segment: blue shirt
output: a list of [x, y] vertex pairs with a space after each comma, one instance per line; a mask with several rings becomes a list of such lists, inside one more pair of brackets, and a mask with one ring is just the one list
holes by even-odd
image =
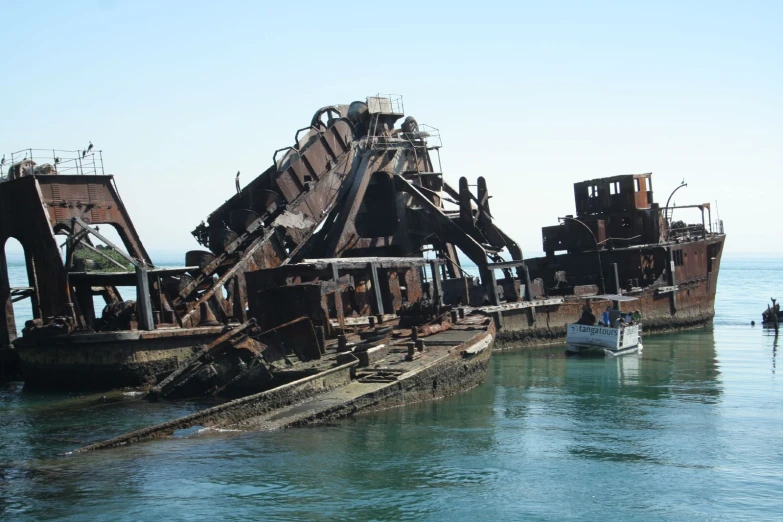
[[610, 316], [609, 311], [605, 311], [601, 316], [601, 322], [602, 322], [606, 325], [610, 325]]

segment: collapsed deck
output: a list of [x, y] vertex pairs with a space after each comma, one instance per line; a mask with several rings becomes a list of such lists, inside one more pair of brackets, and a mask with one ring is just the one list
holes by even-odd
[[[381, 327], [393, 327], [389, 340], [363, 352], [343, 349], [337, 341], [327, 343], [324, 355], [318, 363], [297, 369], [300, 375], [308, 370], [310, 374], [272, 389], [245, 396], [196, 413], [90, 445], [75, 451], [77, 453], [120, 446], [145, 440], [169, 436], [178, 431], [195, 427], [240, 430], [271, 430], [324, 422], [352, 415], [444, 397], [470, 389], [483, 381], [491, 355], [495, 331], [493, 322], [481, 314], [469, 314], [443, 324], [433, 333], [421, 332], [417, 342], [411, 340], [411, 328], [401, 328], [397, 320], [391, 324], [379, 323]], [[361, 343], [359, 332], [371, 329], [366, 327], [347, 336], [347, 344], [355, 346]]]

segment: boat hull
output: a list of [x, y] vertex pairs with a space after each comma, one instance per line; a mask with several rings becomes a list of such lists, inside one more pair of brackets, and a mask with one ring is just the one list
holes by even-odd
[[566, 355], [598, 355], [611, 357], [640, 352], [642, 348], [641, 343], [632, 347], [615, 350], [606, 349], [597, 346], [567, 345], [566, 351]]
[[26, 386], [37, 388], [66, 389], [73, 390], [108, 389], [152, 384], [175, 369], [192, 355], [194, 347], [208, 343], [218, 337], [224, 327], [175, 328], [150, 331], [106, 332], [64, 335], [33, 341], [21, 337], [13, 344], [18, 355], [20, 370]]
[[[714, 308], [722, 248], [725, 236], [718, 236], [710, 239], [695, 241], [682, 247], [688, 251], [688, 259], [703, 260], [712, 251], [715, 257], [709, 263], [686, 265], [687, 271], [676, 272], [675, 280], [662, 281], [667, 276], [663, 273], [655, 284], [630, 290], [623, 290], [622, 294], [635, 299], [632, 306], [640, 311], [643, 319], [645, 336], [701, 327], [711, 324], [715, 314]], [[513, 345], [533, 346], [565, 342], [567, 327], [581, 316], [588, 295], [583, 296], [571, 295], [558, 296], [554, 295], [538, 299], [539, 305], [531, 306], [526, 302], [522, 302], [516, 307], [508, 306], [501, 310], [487, 312], [493, 316], [498, 327], [497, 348]], [[548, 273], [543, 267], [551, 261], [546, 258], [528, 259], [532, 277], [548, 278]], [[576, 264], [583, 259], [576, 255], [564, 254], [556, 257], [560, 266]], [[590, 303], [595, 313], [615, 304], [611, 301], [591, 298]], [[607, 263], [615, 261], [630, 263], [628, 253], [615, 252], [616, 259], [609, 253], [604, 254]], [[661, 247], [640, 248], [636, 255], [655, 252]], [[484, 307], [490, 310], [498, 307]]]
[[619, 328], [614, 328], [602, 326], [594, 326], [575, 324], [569, 324], [567, 328], [567, 352], [580, 353], [592, 351], [607, 352], [614, 354], [635, 351], [640, 343], [640, 325], [632, 325]]
[[[710, 289], [708, 283], [703, 281], [681, 286], [675, 293], [681, 305], [672, 312], [671, 295], [659, 293], [652, 287], [633, 294], [639, 300], [634, 306], [640, 310], [645, 326], [645, 335], [653, 335], [701, 327], [711, 324], [714, 317], [714, 289]], [[536, 321], [531, 320], [529, 311], [523, 308], [518, 310], [509, 310], [491, 314], [503, 325], [499, 330], [496, 345], [499, 348], [510, 345], [521, 345], [534, 346], [565, 342], [568, 324], [579, 318], [585, 303], [584, 299], [570, 296], [562, 299], [560, 303], [535, 307]], [[593, 300], [594, 310], [600, 310], [613, 305], [610, 300]]]

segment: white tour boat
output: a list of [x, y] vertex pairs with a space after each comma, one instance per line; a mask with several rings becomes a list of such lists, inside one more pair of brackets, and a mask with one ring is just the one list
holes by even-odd
[[[567, 327], [567, 351], [573, 353], [602, 351], [608, 355], [615, 355], [637, 351], [642, 349], [641, 336], [641, 324], [624, 324], [617, 327], [571, 323]], [[587, 299], [600, 299], [614, 301], [617, 305], [622, 302], [637, 300], [635, 298], [617, 295], [602, 295], [600, 296], [593, 296]], [[611, 321], [613, 325], [618, 317], [627, 314], [616, 309], [611, 312]]]
[[588, 351], [604, 351], [613, 355], [635, 351], [642, 348], [641, 339], [641, 325], [627, 325], [616, 328], [601, 326], [592, 326], [573, 323], [568, 325], [567, 336], [567, 351], [575, 353], [580, 353]]

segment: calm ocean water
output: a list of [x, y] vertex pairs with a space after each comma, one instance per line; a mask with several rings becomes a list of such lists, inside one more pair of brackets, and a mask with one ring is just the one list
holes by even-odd
[[0, 515], [1, 519], [132, 520], [254, 519], [287, 520], [379, 519], [656, 520], [783, 520], [783, 443], [783, 391], [777, 371], [777, 339], [757, 326], [751, 327], [770, 297], [783, 297], [783, 258], [724, 257], [714, 327], [679, 334], [646, 338], [643, 354], [610, 359], [565, 358], [562, 345], [533, 351], [511, 350], [495, 354], [486, 382], [476, 389], [448, 399], [356, 417], [325, 426], [252, 434], [214, 433], [147, 443], [81, 456], [65, 457], [58, 454], [93, 441], [195, 410], [201, 404], [152, 405], [121, 392], [101, 397], [25, 392], [17, 382], [0, 389]]

